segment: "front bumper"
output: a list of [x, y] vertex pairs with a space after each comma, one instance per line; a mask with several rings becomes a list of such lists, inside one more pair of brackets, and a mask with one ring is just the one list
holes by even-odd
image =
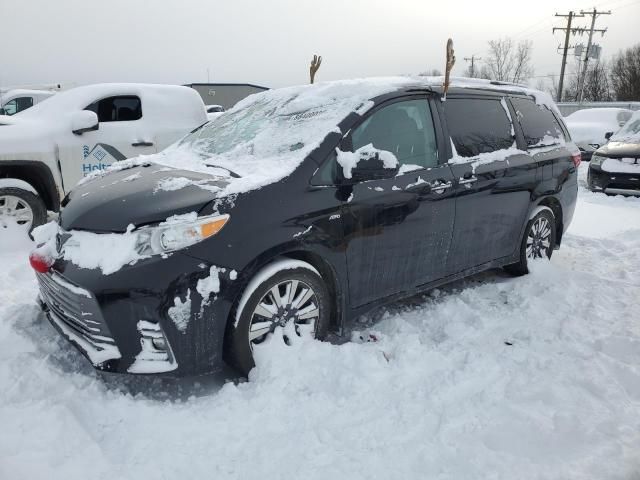
[[604, 171], [598, 166], [590, 164], [587, 176], [587, 183], [590, 189], [594, 191], [602, 191], [609, 194], [640, 195], [640, 174], [620, 173], [608, 172]]
[[[202, 374], [217, 371], [223, 367], [222, 351], [225, 328], [233, 302], [239, 292], [239, 282], [231, 280], [231, 269], [215, 267], [214, 272], [220, 280], [220, 289], [203, 298], [196, 287], [198, 282], [212, 275], [211, 265], [183, 254], [174, 253], [166, 259], [156, 258], [144, 260], [110, 275], [104, 275], [98, 270], [82, 269], [68, 262], [57, 261], [47, 274], [37, 274], [40, 287], [41, 305], [52, 325], [79, 350], [98, 370], [111, 372], [145, 374], [160, 373], [180, 376]], [[180, 311], [180, 318], [175, 316], [176, 305]]]

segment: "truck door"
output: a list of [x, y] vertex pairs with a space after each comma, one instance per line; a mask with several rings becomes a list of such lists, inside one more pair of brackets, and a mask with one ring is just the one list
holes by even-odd
[[144, 106], [137, 95], [120, 95], [101, 99], [90, 104], [84, 109], [96, 112], [99, 122], [98, 129], [78, 135], [74, 134], [70, 131], [65, 133], [63, 138], [58, 142], [60, 163], [65, 191], [69, 191], [81, 179], [91, 172], [98, 170], [103, 170], [115, 162], [140, 155], [156, 153], [155, 141], [151, 127], [144, 117]]

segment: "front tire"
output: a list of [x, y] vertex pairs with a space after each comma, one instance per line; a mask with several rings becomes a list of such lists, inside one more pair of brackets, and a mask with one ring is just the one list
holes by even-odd
[[41, 198], [30, 191], [21, 188], [9, 187], [4, 188], [0, 188], [0, 229], [8, 228], [11, 225], [16, 225], [30, 234], [34, 228], [45, 223], [47, 214], [45, 205]]
[[225, 343], [225, 360], [242, 374], [246, 376], [255, 365], [253, 354], [253, 347], [263, 342], [270, 336], [276, 334], [287, 344], [296, 340], [287, 336], [310, 334], [315, 338], [321, 340], [327, 336], [330, 320], [330, 296], [322, 278], [314, 268], [300, 261], [287, 259], [272, 264], [257, 274], [249, 284], [242, 298], [230, 316]]
[[556, 244], [556, 226], [555, 217], [551, 210], [545, 209], [535, 215], [527, 224], [523, 238], [520, 245], [519, 262], [504, 267], [507, 272], [515, 276], [521, 276], [529, 273], [528, 264], [528, 260], [532, 259], [543, 258], [550, 259]]

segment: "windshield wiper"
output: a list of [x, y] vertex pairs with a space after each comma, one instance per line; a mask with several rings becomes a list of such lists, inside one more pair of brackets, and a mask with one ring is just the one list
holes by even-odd
[[207, 164], [209, 163], [205, 164], [208, 167], [215, 168], [219, 168], [225, 170], [234, 178], [241, 178], [241, 176], [235, 172], [229, 169], [228, 168], [213, 164]]

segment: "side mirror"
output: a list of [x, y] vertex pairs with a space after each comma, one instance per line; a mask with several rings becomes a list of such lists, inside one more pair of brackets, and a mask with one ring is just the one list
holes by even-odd
[[607, 132], [605, 135], [605, 139], [608, 140], [613, 136], [614, 132]]
[[82, 110], [73, 113], [71, 119], [71, 129], [74, 134], [79, 135], [89, 131], [98, 130], [99, 126], [98, 118], [95, 112], [86, 110]]
[[6, 115], [6, 112], [4, 108], [0, 108], [0, 115]]
[[355, 152], [339, 152], [338, 163], [342, 166], [343, 178], [342, 183], [346, 185], [367, 181], [391, 178], [397, 175], [399, 169], [399, 165], [394, 155], [390, 152], [377, 150], [370, 144], [359, 149]]

